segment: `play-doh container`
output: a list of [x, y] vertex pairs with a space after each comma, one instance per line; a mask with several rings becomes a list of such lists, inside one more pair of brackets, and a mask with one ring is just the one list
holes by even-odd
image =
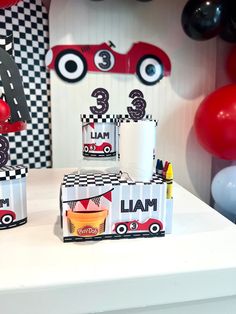
[[70, 231], [73, 236], [86, 237], [90, 237], [97, 236], [101, 234], [105, 231], [105, 225], [106, 219], [108, 215], [108, 210], [106, 209], [102, 209], [98, 211], [92, 211], [74, 212], [71, 210], [67, 210], [67, 215], [69, 226]]

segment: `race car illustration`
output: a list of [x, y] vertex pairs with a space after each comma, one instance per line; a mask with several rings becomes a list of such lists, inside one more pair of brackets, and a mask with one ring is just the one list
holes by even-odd
[[83, 149], [84, 152], [87, 153], [91, 151], [93, 152], [97, 151], [96, 152], [102, 151], [106, 154], [110, 153], [112, 149], [112, 145], [109, 143], [105, 142], [100, 145], [92, 144], [84, 144]]
[[121, 222], [115, 223], [113, 230], [113, 232], [115, 232], [120, 235], [123, 235], [127, 233], [127, 232], [140, 231], [149, 231], [149, 233], [153, 234], [157, 234], [161, 231], [163, 230], [163, 226], [162, 222], [156, 219], [151, 218], [142, 223], [137, 220], [134, 220], [126, 222]]
[[16, 215], [15, 212], [14, 212], [10, 210], [0, 210], [0, 220], [1, 224], [5, 225], [9, 225], [10, 224], [16, 219]]
[[66, 82], [73, 83], [82, 80], [88, 72], [104, 72], [124, 74], [136, 74], [141, 82], [146, 85], [153, 85], [159, 82], [164, 76], [169, 76], [171, 69], [171, 63], [169, 58], [165, 52], [159, 48], [151, 44], [143, 42], [134, 43], [129, 51], [125, 54], [121, 54], [114, 51], [115, 45], [109, 40], [109, 44], [104, 43], [97, 45], [58, 45], [53, 47], [47, 52], [46, 59], [46, 64], [49, 69], [54, 69], [59, 77]]

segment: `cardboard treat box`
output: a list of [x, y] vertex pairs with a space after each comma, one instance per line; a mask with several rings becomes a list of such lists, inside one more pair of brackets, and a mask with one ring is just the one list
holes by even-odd
[[7, 229], [19, 226], [24, 224], [27, 222], [26, 189], [26, 177], [28, 170], [26, 167], [20, 165], [18, 166], [5, 166], [0, 168], [0, 229]]
[[64, 242], [98, 240], [144, 237], [163, 236], [167, 233], [171, 233], [172, 225], [172, 221], [173, 199], [167, 199], [167, 183], [165, 179], [155, 174], [150, 182], [146, 183], [130, 181], [122, 178], [120, 174], [71, 174], [65, 175], [61, 188], [61, 224], [63, 231], [63, 238]]

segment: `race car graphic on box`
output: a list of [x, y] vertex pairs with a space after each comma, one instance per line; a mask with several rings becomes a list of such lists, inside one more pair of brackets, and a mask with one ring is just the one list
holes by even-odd
[[163, 225], [161, 221], [156, 219], [151, 219], [151, 218], [142, 223], [137, 220], [130, 221], [124, 222], [119, 222], [115, 223], [113, 230], [113, 232], [115, 232], [118, 234], [122, 235], [128, 233], [126, 232], [143, 231], [149, 231], [152, 235], [157, 234], [161, 231], [163, 230]]
[[1, 224], [6, 226], [11, 224], [16, 218], [16, 216], [15, 212], [14, 212], [10, 210], [4, 210], [0, 209], [0, 222]]
[[82, 150], [86, 153], [93, 152], [104, 152], [105, 154], [110, 153], [112, 149], [112, 145], [110, 143], [104, 142], [100, 145], [92, 144], [84, 144], [84, 149]]
[[66, 82], [73, 83], [80, 81], [86, 76], [87, 72], [104, 72], [123, 74], [136, 74], [141, 82], [146, 85], [153, 85], [157, 83], [165, 76], [170, 75], [171, 69], [171, 63], [169, 57], [163, 50], [156, 46], [145, 42], [135, 42], [126, 54], [122, 54], [115, 51], [116, 46], [109, 40], [109, 44], [105, 43], [94, 45], [58, 45], [53, 47], [47, 52], [46, 59], [46, 64], [49, 69], [54, 69], [59, 77]]

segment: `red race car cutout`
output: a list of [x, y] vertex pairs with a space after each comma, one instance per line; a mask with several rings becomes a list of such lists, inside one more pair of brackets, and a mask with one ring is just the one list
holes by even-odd
[[152, 234], [158, 234], [163, 229], [163, 225], [162, 222], [156, 219], [151, 218], [149, 219], [143, 223], [141, 223], [137, 220], [135, 220], [127, 222], [121, 222], [115, 223], [113, 230], [115, 232], [120, 235], [123, 235], [130, 231], [148, 231]]
[[13, 211], [9, 210], [0, 210], [0, 220], [1, 224], [5, 225], [9, 225], [16, 219], [16, 215]]
[[84, 151], [85, 153], [89, 153], [90, 151], [94, 152], [95, 151], [102, 151], [106, 154], [110, 153], [112, 149], [112, 145], [109, 143], [105, 142], [100, 145], [92, 144], [84, 144]]
[[110, 40], [109, 45], [106, 42], [99, 45], [61, 45], [55, 46], [48, 51], [46, 57], [46, 64], [50, 69], [54, 69], [59, 77], [65, 81], [72, 83], [77, 82], [83, 79], [88, 71], [91, 72], [105, 72], [125, 74], [136, 74], [142, 83], [146, 85], [153, 85], [159, 82], [164, 76], [169, 76], [171, 69], [171, 63], [169, 58], [165, 52], [154, 45], [143, 42], [135, 42], [127, 54], [121, 54], [114, 51], [115, 46]]

